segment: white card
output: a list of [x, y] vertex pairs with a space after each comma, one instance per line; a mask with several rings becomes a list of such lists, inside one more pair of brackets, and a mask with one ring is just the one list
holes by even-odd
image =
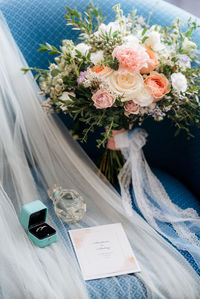
[[132, 273], [139, 272], [140, 270], [139, 266], [133, 253], [132, 249], [122, 226], [120, 222], [116, 224], [112, 224], [99, 226], [80, 229], [73, 230], [69, 231], [70, 236], [78, 259], [79, 264], [83, 274], [83, 278], [86, 280], [90, 280]]

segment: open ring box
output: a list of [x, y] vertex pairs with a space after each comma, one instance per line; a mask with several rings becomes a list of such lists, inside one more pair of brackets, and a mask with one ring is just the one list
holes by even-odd
[[38, 200], [31, 202], [22, 206], [21, 210], [20, 221], [24, 228], [28, 231], [28, 235], [32, 242], [39, 247], [44, 247], [53, 243], [57, 241], [58, 238], [56, 230], [46, 223], [45, 223], [47, 215], [48, 208], [39, 200]]

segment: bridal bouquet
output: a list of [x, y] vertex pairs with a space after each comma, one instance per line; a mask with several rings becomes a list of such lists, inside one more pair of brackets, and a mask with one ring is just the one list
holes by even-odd
[[[66, 6], [67, 12], [65, 16], [69, 26], [80, 31], [79, 37], [83, 41], [77, 44], [70, 40], [63, 40], [59, 49], [49, 44], [41, 45], [40, 51], [47, 51], [51, 54], [56, 55], [55, 62], [50, 64], [48, 70], [43, 70], [36, 68], [30, 68], [37, 72], [36, 77], [39, 78], [40, 87], [47, 99], [42, 106], [50, 112], [55, 111], [70, 115], [75, 120], [84, 123], [84, 128], [80, 137], [81, 141], [86, 141], [89, 132], [94, 132], [98, 126], [105, 128], [101, 138], [97, 140], [97, 147], [108, 145], [100, 168], [111, 180], [113, 176], [112, 169], [119, 169], [122, 163], [119, 151], [115, 147], [113, 136], [119, 132], [130, 129], [134, 124], [141, 125], [145, 119], [150, 117], [157, 121], [161, 121], [165, 118], [171, 119], [177, 129], [176, 134], [183, 130], [191, 137], [190, 126], [195, 124], [199, 126], [200, 112], [199, 96], [200, 92], [199, 79], [199, 63], [197, 46], [192, 40], [192, 33], [198, 26], [193, 20], [188, 20], [188, 27], [186, 31], [181, 31], [181, 23], [179, 19], [174, 20], [171, 26], [162, 27], [158, 25], [149, 26], [149, 18], [147, 22], [142, 16], [138, 16], [135, 10], [125, 17], [119, 5], [112, 7], [116, 14], [116, 19], [112, 22], [106, 24], [101, 12], [90, 2], [84, 16], [76, 10]], [[108, 167], [109, 162], [113, 164]], [[29, 70], [25, 68], [25, 72]]]

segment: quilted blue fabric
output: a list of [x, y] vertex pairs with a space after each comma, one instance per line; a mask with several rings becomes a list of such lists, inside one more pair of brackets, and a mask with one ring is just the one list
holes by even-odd
[[[184, 208], [189, 206], [195, 208], [200, 213], [200, 206], [197, 199], [200, 199], [200, 160], [199, 156], [200, 144], [200, 131], [194, 128], [193, 129], [196, 138], [187, 142], [184, 133], [174, 139], [174, 129], [168, 120], [158, 123], [148, 120], [143, 124], [149, 135], [149, 139], [147, 144], [144, 149], [148, 161], [152, 166], [164, 170], [155, 172], [164, 185], [172, 201]], [[13, 35], [25, 58], [30, 66], [36, 66], [40, 68], [47, 68], [50, 58], [46, 54], [37, 52], [40, 43], [48, 42], [58, 47], [62, 39], [70, 39], [77, 40], [77, 35], [76, 31], [72, 31], [66, 24], [64, 17], [65, 11], [65, 5], [76, 7], [83, 12], [84, 8], [88, 1], [82, 0], [9, 0], [0, 0], [0, 7], [7, 21]], [[112, 6], [120, 2], [121, 6], [126, 14], [134, 8], [136, 8], [139, 14], [143, 14], [146, 18], [152, 11], [151, 24], [155, 23], [163, 25], [170, 24], [174, 18], [179, 17], [184, 23], [192, 15], [161, 0], [93, 0], [94, 3], [99, 5], [106, 16], [108, 23], [114, 16], [114, 12], [112, 12]], [[141, 282], [133, 275], [126, 275], [116, 278], [116, 283], [111, 282], [109, 278], [96, 281], [86, 282], [91, 298], [96, 298], [99, 293], [102, 298], [128, 298], [127, 288], [131, 293], [131, 298], [146, 298], [145, 290]], [[100, 153], [96, 148], [94, 138], [90, 137], [88, 142], [84, 147], [88, 154], [95, 160], [99, 157]], [[196, 270], [196, 266], [192, 258], [185, 252], [182, 253]], [[200, 45], [200, 29], [194, 36], [196, 42]], [[170, 174], [174, 176], [184, 183], [183, 185], [176, 180]], [[54, 213], [50, 204], [50, 213]], [[184, 185], [191, 189], [188, 191]], [[65, 119], [66, 124], [69, 121]]]

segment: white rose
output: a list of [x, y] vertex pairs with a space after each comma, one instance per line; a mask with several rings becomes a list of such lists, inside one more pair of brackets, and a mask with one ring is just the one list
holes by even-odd
[[147, 39], [145, 43], [146, 46], [151, 48], [151, 49], [155, 51], [159, 51], [163, 49], [163, 46], [160, 39], [160, 34], [156, 31], [151, 31], [148, 38]]
[[79, 43], [74, 49], [80, 51], [78, 52], [82, 52], [80, 53], [85, 56], [90, 50], [90, 46], [86, 45], [88, 44], [83, 43]]
[[190, 53], [190, 51], [197, 48], [197, 45], [193, 42], [188, 40], [188, 38], [186, 37], [183, 42], [182, 45], [182, 49], [184, 52], [185, 53]]
[[96, 65], [98, 63], [102, 61], [100, 60], [104, 60], [103, 51], [101, 50], [94, 53], [91, 53], [90, 58], [91, 62]]
[[148, 88], [145, 87], [141, 89], [133, 98], [134, 103], [135, 103], [141, 106], [141, 107], [145, 107], [151, 105], [153, 103], [154, 99], [151, 92]]
[[179, 92], [185, 92], [187, 89], [187, 80], [185, 76], [181, 73], [180, 72], [178, 73], [173, 73], [171, 76], [172, 84], [173, 88]]
[[111, 90], [117, 94], [123, 96], [122, 101], [125, 102], [123, 101], [133, 100], [133, 98], [137, 96], [137, 95], [143, 87], [144, 89], [144, 84], [143, 77], [139, 74], [129, 74], [131, 73], [122, 74], [118, 72], [113, 72], [108, 78], [108, 83]]

